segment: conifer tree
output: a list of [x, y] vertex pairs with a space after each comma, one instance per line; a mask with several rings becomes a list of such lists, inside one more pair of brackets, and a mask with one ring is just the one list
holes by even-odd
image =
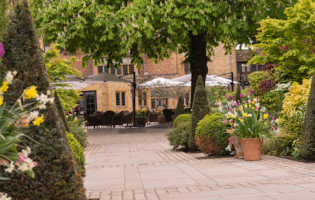
[[241, 90], [240, 84], [237, 85], [237, 90], [235, 96], [236, 103], [237, 102], [241, 102], [241, 96], [240, 98]]
[[[39, 127], [32, 124], [23, 133], [34, 140], [26, 139], [23, 141], [23, 145], [28, 146], [32, 149], [32, 155], [34, 160], [38, 161], [38, 166], [34, 168], [35, 178], [33, 179], [24, 174], [14, 173], [10, 174], [10, 180], [5, 182], [0, 182], [1, 191], [8, 193], [14, 199], [24, 200], [39, 199], [44, 200], [48, 199], [77, 200], [86, 200], [82, 178], [79, 174], [75, 161], [70, 149], [66, 136], [64, 127], [60, 118], [55, 104], [53, 103], [40, 110], [40, 114], [44, 114], [45, 120], [43, 124]], [[44, 62], [37, 37], [33, 21], [27, 0], [21, 0], [15, 8], [7, 27], [3, 42], [5, 47], [6, 53], [3, 59], [3, 65], [6, 70], [17, 71], [17, 75], [15, 81], [5, 97], [7, 103], [12, 104], [22, 94], [24, 89], [33, 85], [37, 86], [38, 93], [46, 93], [50, 95], [51, 88]]]
[[195, 133], [197, 125], [197, 124], [200, 120], [204, 118], [205, 115], [209, 114], [210, 110], [210, 107], [208, 101], [207, 92], [204, 86], [203, 80], [201, 76], [199, 76], [197, 82], [196, 90], [195, 95], [195, 99], [193, 103], [192, 110], [192, 123], [190, 137], [189, 148], [192, 150], [197, 150], [197, 147], [195, 143]]
[[185, 112], [184, 105], [184, 101], [182, 96], [180, 96], [178, 100], [177, 105], [175, 112], [175, 117], [174, 115], [175, 119], [178, 115], [186, 113]]
[[302, 132], [300, 136], [300, 146], [301, 156], [303, 159], [310, 160], [315, 160], [315, 72], [313, 75], [310, 93], [308, 99], [304, 122]]

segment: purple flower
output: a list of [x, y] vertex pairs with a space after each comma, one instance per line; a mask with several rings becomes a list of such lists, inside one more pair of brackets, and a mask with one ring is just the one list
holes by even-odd
[[218, 107], [218, 104], [213, 105], [216, 107]]
[[241, 93], [240, 96], [240, 98], [244, 98], [244, 94]]
[[0, 58], [1, 58], [5, 55], [5, 51], [3, 43], [0, 43]]
[[230, 123], [234, 123], [234, 122], [231, 118]]
[[254, 94], [254, 90], [252, 88], [250, 91], [251, 94]]
[[233, 100], [233, 96], [229, 96], [229, 100]]

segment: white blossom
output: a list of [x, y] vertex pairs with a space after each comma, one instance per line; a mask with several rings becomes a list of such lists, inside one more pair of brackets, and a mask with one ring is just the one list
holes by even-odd
[[39, 114], [39, 112], [37, 111], [33, 111], [29, 114], [28, 118], [29, 120], [33, 120], [37, 118], [38, 118]]
[[5, 172], [10, 173], [12, 173], [15, 167], [13, 162], [11, 160], [11, 162], [8, 166], [7, 164], [7, 169], [6, 167]]
[[10, 197], [5, 193], [0, 192], [0, 200], [12, 200], [12, 198]]
[[14, 77], [14, 75], [10, 72], [12, 71], [8, 71], [4, 80], [6, 82], [9, 84], [11, 84]]

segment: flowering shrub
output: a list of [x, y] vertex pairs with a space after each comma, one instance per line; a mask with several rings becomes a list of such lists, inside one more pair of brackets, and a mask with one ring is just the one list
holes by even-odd
[[140, 110], [136, 111], [136, 118], [145, 118], [147, 115], [147, 110]]
[[288, 133], [293, 134], [299, 134], [301, 129], [301, 127], [304, 117], [307, 103], [310, 90], [311, 86], [311, 79], [307, 80], [308, 79], [304, 79], [302, 84], [296, 83], [298, 82], [293, 82], [291, 87], [289, 88], [289, 92], [285, 97], [283, 104], [281, 115], [279, 122], [280, 124]]

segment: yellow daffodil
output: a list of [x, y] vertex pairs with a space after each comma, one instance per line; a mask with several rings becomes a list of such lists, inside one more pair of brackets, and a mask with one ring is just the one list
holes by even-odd
[[8, 84], [5, 80], [0, 88], [0, 93], [3, 93], [7, 91], [8, 89]]
[[264, 122], [265, 125], [267, 125], [267, 122]]
[[239, 120], [242, 124], [244, 121], [244, 120], [240, 118], [239, 119]]
[[29, 125], [30, 124], [26, 124], [25, 127], [28, 127]]
[[248, 114], [247, 113], [243, 113], [243, 117], [248, 117]]
[[234, 114], [230, 114], [229, 117], [233, 119], [235, 118]]
[[41, 126], [39, 125], [44, 122], [43, 115], [41, 115], [41, 117], [36, 118], [33, 122], [32, 121], [33, 125], [37, 126]]
[[0, 97], [0, 106], [3, 105], [3, 98], [5, 97], [1, 96]]
[[75, 123], [77, 120], [77, 118], [75, 118], [74, 121]]
[[264, 114], [264, 119], [267, 119], [269, 115], [268, 114]]
[[36, 97], [37, 93], [36, 86], [32, 86], [29, 88], [24, 90], [25, 99], [32, 99]]
[[249, 104], [249, 108], [252, 108], [252, 106], [253, 105]]

